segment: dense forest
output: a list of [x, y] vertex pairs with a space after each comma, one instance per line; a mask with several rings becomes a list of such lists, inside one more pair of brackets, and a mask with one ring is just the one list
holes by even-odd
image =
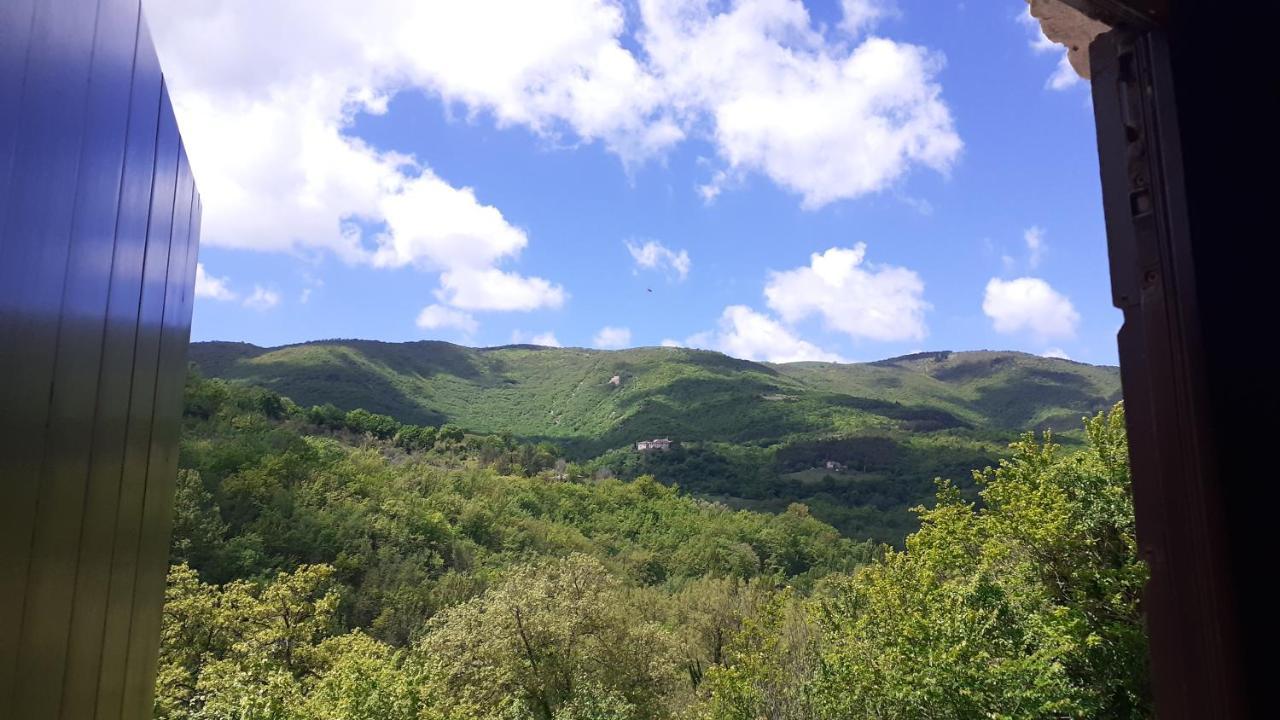
[[[192, 374], [188, 381], [155, 716], [175, 720], [540, 720], [1147, 717], [1145, 643], [1137, 602], [1146, 571], [1136, 556], [1121, 406], [1085, 419], [1078, 446], [1061, 447], [1052, 434], [1022, 436], [973, 474], [942, 481], [901, 549], [849, 539], [796, 502], [775, 513], [738, 509], [640, 473], [623, 480], [549, 441], [453, 424], [409, 424], [385, 414], [319, 403], [303, 408], [275, 390]], [[697, 464], [696, 449], [662, 462]]]
[[[265, 349], [241, 343], [196, 343], [190, 355], [206, 376], [238, 380], [278, 392], [306, 406], [332, 405], [332, 413], [362, 409], [403, 422], [436, 427], [450, 425], [534, 443], [550, 442], [582, 472], [612, 474], [626, 481], [645, 475], [732, 507], [778, 513], [797, 501], [850, 538], [866, 538], [900, 547], [907, 534], [919, 526], [915, 506], [932, 500], [935, 477], [953, 478], [965, 499], [977, 498], [969, 470], [996, 463], [1011, 438], [1028, 429], [1051, 429], [1068, 449], [1083, 444], [1079, 419], [1112, 406], [1120, 397], [1117, 369], [1009, 352], [930, 352], [870, 363], [755, 363], [713, 352], [675, 348], [639, 348], [621, 351], [519, 346], [475, 349], [439, 342], [325, 341]], [[633, 443], [658, 436], [676, 442], [671, 453], [636, 454]]]

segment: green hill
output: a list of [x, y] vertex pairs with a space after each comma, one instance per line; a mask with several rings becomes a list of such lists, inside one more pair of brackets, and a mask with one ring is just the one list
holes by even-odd
[[[344, 410], [360, 408], [418, 425], [454, 424], [476, 433], [508, 433], [525, 441], [552, 441], [572, 459], [628, 479], [645, 472], [699, 494], [750, 509], [778, 511], [799, 500], [847, 534], [895, 543], [916, 526], [909, 508], [932, 496], [934, 477], [950, 477], [967, 490], [969, 470], [996, 462], [1010, 440], [1027, 430], [1053, 429], [1067, 445], [1079, 443], [1080, 418], [1111, 406], [1120, 396], [1118, 369], [1010, 352], [931, 352], [862, 364], [749, 362], [713, 352], [675, 348], [639, 348], [619, 351], [513, 346], [474, 349], [441, 342], [390, 343], [335, 339], [267, 349], [241, 343], [195, 343], [189, 356], [203, 374], [269, 388], [304, 406], [331, 403]], [[675, 452], [642, 454], [632, 451], [635, 440], [666, 436], [678, 442]], [[828, 471], [828, 460], [842, 467]]]
[[557, 439], [586, 450], [605, 450], [658, 434], [686, 441], [760, 442], [805, 435], [887, 430], [929, 431], [962, 428], [992, 430], [1001, 436], [1031, 428], [1078, 429], [1080, 416], [1110, 405], [1119, 397], [1118, 369], [1010, 352], [936, 352], [859, 364], [811, 363], [767, 364], [734, 359], [716, 352], [671, 348], [640, 348], [620, 351], [514, 346], [474, 349], [441, 342], [388, 343], [354, 340], [313, 342], [276, 348], [222, 342], [193, 343], [189, 357], [207, 376], [242, 380], [280, 392], [303, 405], [332, 403], [345, 410], [360, 407], [408, 422], [437, 425], [448, 421], [477, 432], [507, 432], [526, 438]]
[[[190, 373], [186, 391], [153, 717], [167, 719], [382, 720], [584, 720], [914, 717], [926, 706], [938, 717], [1150, 717], [1140, 596], [1148, 573], [1135, 551], [1122, 411], [1090, 419], [1087, 446], [1070, 453], [1027, 439], [1010, 448], [1011, 462], [983, 473], [980, 502], [964, 505], [953, 486], [943, 486], [902, 553], [843, 538], [803, 503], [769, 514], [734, 509], [640, 475], [631, 482], [589, 476], [579, 463], [563, 463], [555, 447], [451, 429], [434, 432], [362, 410], [303, 409], [269, 390]], [[908, 455], [884, 438], [834, 438], [824, 452], [863, 452], [895, 464]], [[651, 456], [665, 469], [683, 465], [693, 479], [710, 472], [704, 443]], [[946, 437], [947, 430], [918, 430], [905, 444]], [[795, 459], [796, 444], [773, 448], [781, 463]], [[848, 373], [822, 376], [831, 384], [852, 382]], [[900, 370], [918, 358], [889, 363]]]

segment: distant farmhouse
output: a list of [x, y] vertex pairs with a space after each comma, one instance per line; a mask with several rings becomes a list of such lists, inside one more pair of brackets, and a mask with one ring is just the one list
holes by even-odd
[[672, 443], [670, 439], [663, 438], [657, 439], [640, 441], [636, 443], [636, 449], [641, 452], [662, 451], [667, 451], [671, 449]]
[[847, 465], [833, 460], [827, 460], [824, 467], [828, 470], [833, 470], [840, 472], [847, 470]]

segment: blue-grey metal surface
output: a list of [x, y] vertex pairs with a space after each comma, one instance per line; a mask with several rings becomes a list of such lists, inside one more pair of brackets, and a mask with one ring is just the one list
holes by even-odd
[[186, 352], [193, 297], [201, 205], [138, 0], [3, 0], [0, 4], [0, 489], [0, 718], [140, 718], [149, 717], [159, 634]]

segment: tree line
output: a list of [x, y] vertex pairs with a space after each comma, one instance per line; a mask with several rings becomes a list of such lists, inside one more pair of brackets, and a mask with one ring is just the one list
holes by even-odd
[[1087, 420], [1088, 447], [1067, 453], [1049, 438], [1022, 437], [999, 465], [973, 474], [982, 496], [975, 502], [945, 482], [903, 550], [851, 541], [796, 503], [776, 514], [742, 511], [697, 498], [649, 477], [597, 479], [587, 468], [567, 463], [554, 447], [452, 428], [405, 425], [369, 412], [299, 407], [273, 392], [192, 375], [189, 380], [155, 716], [168, 719], [319, 720], [674, 719], [1140, 717], [1150, 715], [1138, 594], [1146, 576], [1134, 545], [1121, 408]]

